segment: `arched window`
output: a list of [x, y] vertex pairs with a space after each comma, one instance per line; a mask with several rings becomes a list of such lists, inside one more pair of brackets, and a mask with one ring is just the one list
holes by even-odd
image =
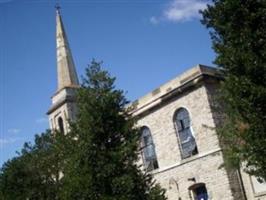
[[182, 158], [186, 158], [196, 154], [198, 153], [196, 142], [194, 136], [193, 137], [191, 126], [190, 119], [188, 111], [184, 108], [181, 108], [177, 110], [175, 117], [175, 121], [176, 125], [177, 133], [179, 140], [180, 145], [181, 153]]
[[58, 119], [58, 123], [59, 131], [64, 134], [64, 125], [62, 117], [59, 117]]
[[147, 171], [151, 171], [158, 168], [158, 164], [156, 155], [155, 148], [152, 138], [149, 128], [145, 127], [143, 127], [141, 131], [142, 132], [141, 139], [141, 146], [142, 154], [144, 165]]

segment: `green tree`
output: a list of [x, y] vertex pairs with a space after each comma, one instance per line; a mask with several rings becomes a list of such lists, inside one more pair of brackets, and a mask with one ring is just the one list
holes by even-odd
[[260, 178], [266, 180], [266, 122], [266, 32], [266, 0], [213, 0], [212, 4], [208, 6], [206, 10], [202, 11], [203, 17], [202, 23], [210, 30], [213, 43], [213, 48], [217, 54], [215, 62], [222, 70], [225, 78], [221, 88], [221, 101], [226, 113], [224, 125], [220, 133], [222, 140], [225, 145], [225, 153], [228, 165], [235, 167], [242, 165], [247, 172]]
[[0, 191], [1, 197], [5, 200], [43, 200], [58, 199], [58, 192], [61, 186], [60, 180], [61, 160], [59, 150], [61, 150], [60, 146], [57, 144], [61, 144], [59, 138], [65, 139], [59, 135], [61, 134], [53, 135], [48, 131], [40, 135], [35, 135], [35, 142], [33, 146], [29, 143], [25, 143], [23, 148], [19, 154], [15, 157], [4, 164], [1, 169], [0, 174]]
[[111, 77], [107, 72], [101, 69], [101, 63], [92, 62], [86, 72], [86, 78], [84, 78], [82, 86], [79, 90], [77, 98], [79, 113], [75, 123], [71, 125], [71, 130], [67, 137], [72, 144], [67, 146], [67, 151], [66, 160], [67, 166], [64, 171], [63, 184], [63, 188], [61, 195], [61, 199], [94, 200], [165, 200], [164, 191], [152, 179], [151, 175], [143, 173], [137, 164], [139, 156], [139, 150], [140, 132], [135, 126], [134, 120], [130, 117], [126, 108], [127, 102], [122, 91], [115, 89], [114, 83], [116, 79]]

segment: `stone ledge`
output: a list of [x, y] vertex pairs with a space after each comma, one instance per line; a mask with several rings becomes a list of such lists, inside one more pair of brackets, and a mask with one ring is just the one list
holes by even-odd
[[188, 163], [193, 161], [198, 160], [204, 157], [210, 156], [210, 155], [222, 152], [222, 149], [221, 148], [217, 148], [217, 149], [204, 153], [195, 155], [189, 158], [184, 159], [177, 163], [173, 165], [166, 167], [162, 169], [160, 169], [160, 168], [151, 172], [151, 174], [155, 175], [161, 173], [165, 172], [172, 169]]

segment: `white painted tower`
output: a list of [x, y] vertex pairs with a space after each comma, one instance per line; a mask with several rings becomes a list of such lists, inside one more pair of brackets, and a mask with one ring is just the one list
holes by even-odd
[[57, 60], [57, 82], [58, 80], [57, 90], [52, 97], [52, 104], [47, 113], [48, 114], [50, 127], [53, 130], [57, 129], [58, 130], [65, 134], [68, 130], [69, 126], [68, 127], [68, 122], [74, 120], [77, 113], [77, 110], [75, 100], [76, 91], [79, 86], [78, 78], [67, 38], [63, 24], [62, 19], [59, 8], [58, 6], [56, 9], [56, 38]]

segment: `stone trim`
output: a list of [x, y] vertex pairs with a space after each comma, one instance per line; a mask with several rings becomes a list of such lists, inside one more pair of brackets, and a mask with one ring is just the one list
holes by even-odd
[[75, 97], [71, 96], [67, 96], [67, 97], [63, 99], [57, 103], [51, 106], [49, 110], [48, 110], [46, 114], [48, 115], [50, 114], [58, 108], [64, 104], [69, 102], [73, 103], [71, 102], [75, 102]]
[[208, 157], [207, 156], [221, 152], [222, 152], [222, 149], [221, 148], [217, 148], [217, 149], [204, 153], [195, 155], [191, 157], [181, 160], [181, 161], [174, 164], [170, 166], [166, 167], [162, 169], [160, 169], [160, 168], [151, 172], [154, 175], [165, 172], [166, 171], [167, 171], [180, 166], [196, 160], [200, 159], [204, 157]]
[[144, 96], [144, 97], [140, 98], [133, 103], [127, 106], [132, 109], [130, 113], [133, 116], [137, 116], [143, 114], [147, 111], [157, 106], [171, 98], [177, 95], [179, 95], [192, 88], [203, 83], [205, 79], [210, 79], [208, 78], [219, 80], [223, 79], [222, 73], [218, 69], [205, 66], [199, 65], [190, 70], [161, 86]]
[[76, 85], [70, 85], [65, 87], [64, 87], [59, 90], [56, 91], [52, 97], [53, 97], [60, 93], [62, 90], [67, 89], [77, 89], [81, 87], [82, 86]]
[[258, 197], [265, 196], [266, 195], [266, 191], [260, 192], [256, 192], [254, 186], [254, 184], [250, 175], [247, 176], [249, 176], [249, 180], [251, 185], [254, 196], [254, 197]]

